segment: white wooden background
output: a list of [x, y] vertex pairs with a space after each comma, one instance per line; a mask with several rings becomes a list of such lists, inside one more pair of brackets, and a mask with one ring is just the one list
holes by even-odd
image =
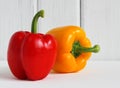
[[98, 43], [100, 44], [101, 48], [101, 50], [99, 54], [94, 55], [92, 59], [97, 60], [95, 59], [102, 60], [120, 60], [120, 29], [120, 0], [82, 0], [83, 10], [82, 15], [83, 26], [87, 33], [93, 43], [93, 44]]
[[0, 60], [4, 59], [4, 60], [8, 58], [6, 58], [8, 43], [10, 38], [13, 33], [20, 30], [31, 30], [31, 24], [32, 18], [37, 11], [41, 9], [44, 9], [45, 11], [45, 18], [40, 20], [39, 21], [39, 32], [45, 33], [52, 28], [57, 26], [70, 25], [68, 24], [78, 25], [79, 27], [80, 22], [79, 17], [80, 19], [79, 7], [80, 1], [78, 0], [74, 1], [76, 0], [0, 0]]
[[7, 58], [6, 52], [7, 54], [7, 50], [9, 39], [13, 33], [19, 30], [23, 30], [23, 29], [27, 30], [30, 29], [31, 20], [33, 15], [34, 9], [34, 0], [0, 0], [0, 59], [7, 59], [6, 56]]
[[[120, 37], [119, 33], [120, 33], [119, 27], [120, 29], [119, 23], [120, 25], [120, 5], [119, 7], [120, 1], [118, 0], [0, 0], [0, 60], [6, 60], [6, 53], [9, 39], [12, 34], [17, 31], [22, 30], [30, 30], [32, 17], [38, 10], [43, 9], [45, 10], [45, 18], [40, 20], [39, 21], [39, 32], [45, 33], [50, 29], [57, 26], [70, 25], [80, 25], [80, 20], [82, 26], [85, 30], [88, 36], [91, 40], [93, 44], [97, 44], [96, 43], [100, 44], [101, 48], [101, 52], [97, 54], [93, 54], [91, 60], [120, 60], [120, 53], [119, 55], [120, 47], [120, 42], [119, 37]], [[81, 1], [81, 5], [80, 7], [80, 3]]]

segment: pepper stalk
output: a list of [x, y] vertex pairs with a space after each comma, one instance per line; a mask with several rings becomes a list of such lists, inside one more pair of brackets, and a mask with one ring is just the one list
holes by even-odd
[[99, 52], [100, 48], [100, 46], [99, 45], [95, 45], [92, 47], [83, 47], [82, 44], [81, 46], [79, 41], [75, 41], [73, 44], [72, 51], [71, 52], [75, 58], [76, 58], [83, 53], [91, 52], [95, 53]]
[[37, 26], [39, 17], [44, 18], [44, 10], [41, 10], [37, 13], [36, 14], [33, 18], [31, 28], [31, 32], [33, 33], [37, 33]]

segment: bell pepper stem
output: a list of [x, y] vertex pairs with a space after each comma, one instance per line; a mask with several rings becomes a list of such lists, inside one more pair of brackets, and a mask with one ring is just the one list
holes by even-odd
[[100, 48], [100, 46], [98, 45], [96, 45], [92, 47], [84, 47], [81, 45], [80, 45], [79, 41], [75, 41], [73, 44], [72, 50], [71, 53], [75, 56], [73, 57], [77, 57], [83, 53], [92, 52], [96, 53], [99, 52]]
[[33, 18], [31, 28], [31, 32], [33, 33], [37, 33], [37, 26], [39, 17], [44, 18], [44, 10], [39, 10], [41, 11], [37, 12]]
[[82, 53], [87, 52], [92, 52], [96, 53], [99, 52], [100, 48], [99, 45], [94, 45], [94, 46], [89, 48], [85, 47], [82, 47], [82, 46], [78, 48], [80, 50], [78, 51]]

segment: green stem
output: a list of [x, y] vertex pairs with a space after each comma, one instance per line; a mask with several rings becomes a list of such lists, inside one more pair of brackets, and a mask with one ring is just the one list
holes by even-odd
[[37, 25], [39, 17], [45, 18], [44, 17], [44, 10], [40, 10], [40, 11], [36, 13], [36, 14], [33, 18], [31, 28], [31, 32], [33, 33], [37, 33]]
[[80, 45], [79, 41], [75, 41], [73, 45], [71, 53], [75, 56], [73, 57], [77, 57], [83, 53], [92, 52], [96, 53], [99, 52], [100, 48], [99, 45], [96, 45], [92, 47], [84, 47]]
[[96, 53], [99, 52], [100, 47], [98, 46], [100, 45], [94, 45], [94, 46], [89, 48], [83, 47], [82, 46], [78, 48], [79, 52], [83, 53], [88, 52], [92, 52]]

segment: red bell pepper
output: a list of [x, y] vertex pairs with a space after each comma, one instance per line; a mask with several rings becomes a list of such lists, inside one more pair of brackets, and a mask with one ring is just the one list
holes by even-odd
[[25, 31], [19, 31], [13, 34], [10, 40], [8, 48], [7, 57], [8, 64], [10, 69], [14, 76], [20, 79], [38, 80], [41, 79], [45, 78], [48, 74], [53, 66], [55, 62], [56, 55], [57, 49], [57, 44], [55, 38], [48, 34], [45, 35], [40, 33], [37, 33], [37, 26], [38, 18], [40, 17], [44, 17], [44, 11], [42, 10], [35, 15], [33, 19], [32, 24], [31, 32]]

